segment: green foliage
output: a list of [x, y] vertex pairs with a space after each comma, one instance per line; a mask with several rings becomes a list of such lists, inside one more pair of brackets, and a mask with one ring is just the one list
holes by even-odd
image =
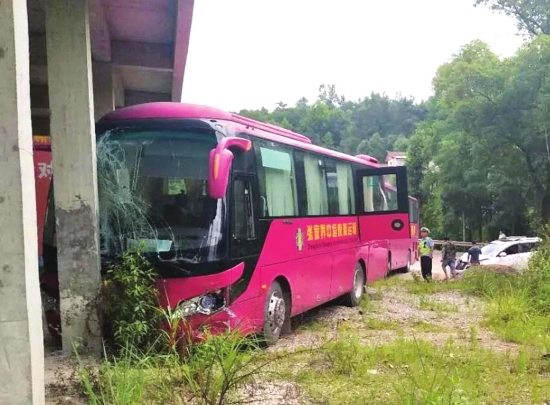
[[546, 223], [550, 220], [550, 160], [548, 131], [550, 124], [550, 37], [540, 35], [508, 59], [500, 59], [483, 42], [475, 41], [463, 47], [453, 59], [439, 68], [433, 82], [435, 94], [428, 104], [429, 117], [419, 125], [408, 150], [409, 156], [411, 190], [420, 197], [423, 204], [423, 218], [434, 232], [444, 232], [454, 238], [462, 238], [462, 227], [466, 227], [467, 239], [494, 239], [500, 229], [509, 234], [527, 234], [535, 228], [535, 224]]
[[239, 390], [246, 384], [264, 374], [270, 365], [294, 355], [286, 354], [265, 355], [251, 339], [241, 337], [237, 332], [228, 332], [215, 336], [207, 332], [204, 340], [200, 343], [188, 343], [185, 355], [174, 353], [160, 354], [152, 350], [143, 351], [133, 346], [125, 347], [117, 357], [106, 357], [98, 367], [84, 366], [79, 358], [79, 375], [83, 390], [92, 405], [179, 404], [212, 405], [223, 405], [231, 403], [242, 403], [243, 392]]
[[103, 283], [103, 294], [107, 319], [110, 324], [116, 345], [120, 347], [134, 346], [143, 348], [153, 344], [161, 335], [159, 330], [160, 324], [160, 312], [158, 308], [158, 293], [155, 286], [156, 274], [150, 264], [140, 251], [129, 251], [124, 254], [120, 263], [115, 264], [107, 273]]
[[527, 1], [523, 0], [475, 0], [475, 5], [487, 5], [495, 11], [502, 12], [516, 20], [519, 31], [531, 36], [539, 35], [541, 34], [550, 35], [550, 4], [545, 0], [531, 0]]
[[507, 341], [532, 345], [545, 350], [550, 350], [550, 239], [546, 237], [538, 252], [535, 252], [524, 274], [516, 274], [509, 272], [504, 272], [499, 269], [484, 269], [483, 267], [467, 272], [464, 278], [465, 286], [471, 293], [485, 297], [489, 302], [487, 317], [485, 324], [490, 327]]
[[530, 302], [532, 306], [537, 312], [546, 316], [550, 317], [550, 228], [547, 228], [546, 234], [543, 242], [537, 251], [533, 255], [529, 263], [529, 267], [525, 273], [526, 281], [527, 296], [530, 297]]
[[522, 351], [516, 355], [498, 353], [478, 347], [475, 332], [471, 332], [476, 343], [469, 346], [459, 346], [450, 338], [443, 347], [416, 338], [408, 339], [401, 338], [380, 345], [362, 344], [357, 337], [351, 334], [323, 346], [321, 350], [310, 353], [292, 364], [282, 363], [280, 367], [292, 367], [294, 377], [308, 392], [313, 398], [313, 403], [323, 403], [328, 405], [365, 403], [374, 404], [448, 404], [459, 405], [502, 402], [518, 404], [541, 403], [545, 398], [544, 390], [549, 388], [548, 381], [540, 381], [539, 370], [548, 370], [548, 366], [528, 353]]
[[354, 155], [360, 153], [368, 154], [384, 162], [387, 151], [392, 150], [406, 151], [409, 144], [409, 138], [414, 132], [417, 123], [423, 120], [426, 115], [426, 110], [422, 104], [416, 104], [413, 99], [398, 96], [394, 99], [376, 93], [357, 101], [346, 101], [344, 97], [337, 94], [335, 86], [320, 86], [318, 99], [312, 105], [304, 98], [298, 101], [293, 108], [281, 103], [271, 113], [264, 108], [259, 110], [242, 110], [239, 114], [261, 121], [275, 124], [310, 137], [314, 143]]
[[183, 376], [187, 387], [194, 395], [202, 399], [206, 405], [225, 404], [228, 397], [237, 388], [241, 386], [253, 376], [259, 373], [266, 363], [253, 364], [258, 354], [254, 350], [260, 347], [253, 342], [246, 340], [236, 332], [229, 332], [216, 336], [208, 335], [205, 341], [199, 344], [190, 345], [189, 354], [182, 365]]

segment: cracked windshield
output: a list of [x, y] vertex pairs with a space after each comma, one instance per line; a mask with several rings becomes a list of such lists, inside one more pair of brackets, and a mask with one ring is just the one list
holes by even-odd
[[97, 144], [98, 154], [98, 173], [102, 250], [105, 255], [119, 255], [126, 249], [138, 247], [151, 254], [157, 254], [160, 260], [178, 260], [193, 263], [214, 260], [223, 254], [222, 243], [224, 218], [224, 201], [212, 199], [207, 194], [208, 152], [216, 146], [217, 140], [214, 131], [201, 131], [121, 129], [111, 131], [102, 136]]

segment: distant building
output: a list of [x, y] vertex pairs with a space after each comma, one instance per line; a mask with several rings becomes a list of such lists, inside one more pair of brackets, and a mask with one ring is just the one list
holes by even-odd
[[404, 166], [406, 163], [406, 152], [394, 151], [387, 151], [387, 153], [385, 161], [388, 167], [389, 166]]

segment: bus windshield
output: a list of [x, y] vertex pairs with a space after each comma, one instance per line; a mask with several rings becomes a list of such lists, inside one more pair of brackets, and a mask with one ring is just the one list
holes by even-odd
[[192, 263], [199, 263], [216, 260], [225, 257], [226, 251], [224, 238], [226, 222], [225, 199], [212, 199], [207, 195], [208, 161], [208, 152], [218, 144], [214, 130], [182, 129], [148, 129], [127, 127], [110, 130], [98, 137], [97, 154], [101, 247], [103, 255], [118, 256], [128, 249], [138, 248], [163, 260], [174, 260]]

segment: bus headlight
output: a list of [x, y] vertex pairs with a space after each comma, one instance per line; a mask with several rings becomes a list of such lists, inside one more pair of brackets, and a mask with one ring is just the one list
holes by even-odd
[[181, 302], [178, 306], [177, 310], [180, 316], [184, 318], [196, 314], [211, 315], [221, 309], [225, 306], [225, 300], [222, 294], [218, 292], [208, 293], [204, 295]]

